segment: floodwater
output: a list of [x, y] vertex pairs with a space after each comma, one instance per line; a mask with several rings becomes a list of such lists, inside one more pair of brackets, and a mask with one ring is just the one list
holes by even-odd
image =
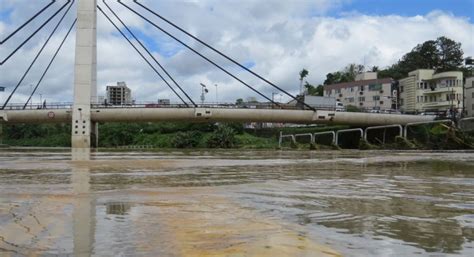
[[91, 153], [91, 161], [72, 161], [70, 152], [35, 150], [6, 149], [0, 152], [0, 256], [474, 256], [474, 152], [314, 151], [205, 151]]

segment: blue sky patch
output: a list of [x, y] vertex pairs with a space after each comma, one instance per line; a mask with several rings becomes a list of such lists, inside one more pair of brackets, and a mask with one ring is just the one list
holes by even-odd
[[0, 21], [5, 22], [5, 23], [10, 22], [10, 16], [13, 11], [13, 8], [8, 8], [6, 9], [0, 9]]
[[454, 14], [456, 16], [469, 17], [471, 22], [474, 20], [474, 0], [395, 0], [354, 0], [351, 2], [344, 5], [340, 8], [332, 11], [329, 15], [332, 16], [339, 16], [344, 13], [351, 12], [355, 12], [373, 16], [374, 15], [382, 16], [389, 15], [396, 15], [409, 17], [419, 15], [425, 15], [433, 11], [438, 10]]
[[247, 68], [250, 69], [254, 67], [256, 65], [255, 61], [247, 61], [242, 64], [242, 65]]
[[[146, 47], [150, 52], [158, 52], [162, 56], [166, 58], [172, 57], [182, 50], [184, 48], [176, 43], [166, 40], [162, 38], [153, 38], [147, 35], [139, 30], [135, 29], [128, 27], [133, 33]], [[122, 31], [132, 43], [136, 44], [137, 48], [142, 49], [138, 44], [125, 28], [122, 28]], [[117, 30], [111, 33], [116, 37], [123, 38]]]

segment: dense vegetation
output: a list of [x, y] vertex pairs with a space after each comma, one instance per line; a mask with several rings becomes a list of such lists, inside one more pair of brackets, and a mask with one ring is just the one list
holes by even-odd
[[[212, 124], [204, 123], [200, 124], [182, 123], [139, 123], [135, 124], [127, 123], [110, 123], [99, 125], [99, 147], [143, 146], [150, 146], [158, 148], [237, 148], [277, 148], [277, 142], [276, 133], [265, 136], [255, 136], [252, 130], [244, 131], [243, 124], [233, 123]], [[66, 147], [70, 147], [70, 137], [71, 129], [70, 125], [56, 124], [28, 125], [30, 124], [19, 124], [15, 125], [3, 125], [3, 142], [8, 145], [21, 146]]]
[[[127, 146], [146, 146], [156, 148], [229, 148], [260, 149], [276, 149], [278, 145], [278, 137], [281, 130], [284, 134], [313, 133], [330, 130], [338, 130], [348, 128], [347, 126], [311, 126], [278, 128], [246, 129], [239, 123], [203, 124], [180, 123], [140, 123], [136, 124], [124, 123], [111, 123], [99, 125], [99, 147], [111, 148]], [[443, 125], [432, 125], [409, 128], [409, 141], [402, 138], [394, 139], [398, 132], [397, 130], [372, 132], [367, 143], [349, 133], [343, 135], [340, 140], [344, 148], [375, 149], [383, 148], [390, 149], [472, 149], [474, 144], [474, 135], [462, 134]], [[17, 146], [63, 147], [70, 147], [70, 125], [59, 124], [25, 125], [3, 125], [3, 142], [8, 145]], [[297, 147], [308, 150], [309, 138], [299, 138]], [[284, 147], [296, 147], [285, 140]], [[330, 138], [317, 138], [319, 142]], [[331, 144], [328, 140], [324, 144]], [[384, 141], [385, 145], [381, 146]]]

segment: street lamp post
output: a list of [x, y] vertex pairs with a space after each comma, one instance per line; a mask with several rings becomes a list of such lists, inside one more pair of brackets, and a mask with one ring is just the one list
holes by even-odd
[[[31, 96], [30, 101], [30, 109], [33, 109], [32, 105], [33, 101], [33, 99]], [[30, 91], [34, 90], [32, 89], [33, 85], [31, 83], [30, 86]]]
[[201, 83], [200, 84], [202, 88], [201, 97], [200, 96], [201, 100], [201, 105], [204, 105], [205, 98], [205, 94], [208, 93], [208, 90], [205, 84]]
[[278, 92], [272, 92], [272, 110], [274, 107], [274, 96], [278, 94]]
[[218, 86], [219, 85], [215, 84], [216, 92], [216, 105], [218, 105]]
[[[40, 92], [39, 96], [40, 94], [40, 106], [43, 106], [42, 105], [42, 94]], [[40, 108], [41, 108], [42, 107], [40, 107]]]

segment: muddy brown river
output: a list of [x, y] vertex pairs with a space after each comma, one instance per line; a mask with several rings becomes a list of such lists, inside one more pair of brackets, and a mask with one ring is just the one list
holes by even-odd
[[73, 161], [69, 150], [5, 149], [0, 151], [0, 256], [474, 256], [474, 152], [318, 151], [223, 151], [103, 152], [90, 154], [91, 160]]

